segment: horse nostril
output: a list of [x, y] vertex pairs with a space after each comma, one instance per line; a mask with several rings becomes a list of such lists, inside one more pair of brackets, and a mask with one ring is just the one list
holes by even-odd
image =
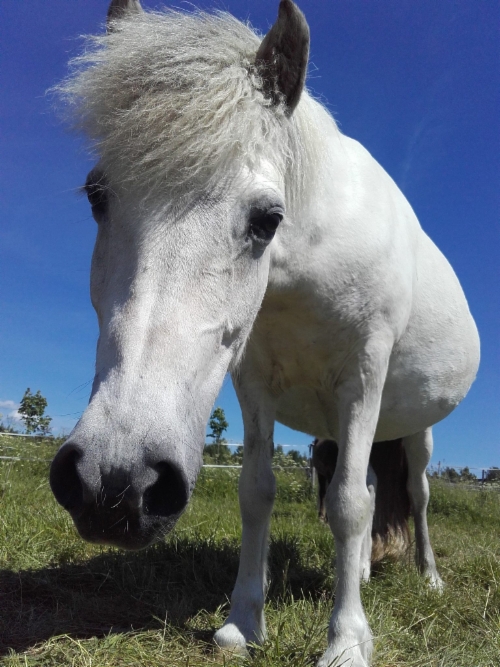
[[179, 514], [186, 506], [188, 499], [188, 494], [186, 482], [178, 469], [171, 464], [166, 462], [161, 462], [153, 466], [158, 473], [158, 477], [155, 483], [146, 489], [143, 496], [143, 510], [146, 515], [162, 516], [167, 517]]
[[72, 445], [62, 446], [52, 462], [50, 470], [50, 484], [56, 500], [69, 512], [75, 512], [82, 508], [83, 504], [83, 486], [76, 465], [82, 454], [79, 448]]

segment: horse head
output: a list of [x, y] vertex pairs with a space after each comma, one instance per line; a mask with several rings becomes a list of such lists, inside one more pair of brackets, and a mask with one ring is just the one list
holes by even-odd
[[272, 245], [279, 252], [279, 233], [289, 225], [287, 178], [299, 167], [292, 116], [304, 86], [310, 33], [303, 17], [292, 1], [281, 0], [278, 20], [261, 43], [249, 29], [227, 15], [191, 14], [169, 11], [162, 15], [144, 12], [137, 0], [113, 0], [109, 9], [107, 34], [95, 39], [96, 46], [84, 58], [84, 66], [61, 86], [62, 93], [77, 110], [78, 121], [95, 145], [99, 160], [84, 185], [98, 229], [91, 270], [91, 296], [99, 324], [95, 377], [88, 407], [51, 465], [50, 482], [57, 501], [70, 512], [81, 535], [86, 539], [132, 549], [144, 547], [170, 530], [186, 506], [201, 466], [207, 420], [226, 373], [237, 365], [266, 291]]

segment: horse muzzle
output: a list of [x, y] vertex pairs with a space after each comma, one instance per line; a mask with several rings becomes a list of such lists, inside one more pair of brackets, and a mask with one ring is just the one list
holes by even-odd
[[161, 538], [172, 529], [188, 502], [192, 486], [179, 466], [172, 461], [164, 460], [142, 462], [131, 465], [107, 465], [86, 454], [84, 449], [74, 442], [67, 442], [61, 448], [52, 462], [50, 472], [50, 484], [56, 500], [70, 513], [78, 531], [85, 540], [96, 543], [107, 544], [131, 550], [144, 548]]

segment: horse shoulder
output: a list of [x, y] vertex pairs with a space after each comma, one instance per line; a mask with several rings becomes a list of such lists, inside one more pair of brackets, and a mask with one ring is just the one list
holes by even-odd
[[[275, 240], [268, 292], [273, 301], [286, 299], [286, 293], [301, 292], [308, 303], [317, 308], [321, 320], [326, 319], [335, 330], [335, 336], [367, 335], [366, 326], [377, 329], [377, 320], [383, 327], [389, 321], [395, 337], [399, 337], [407, 323], [410, 311], [416, 252], [420, 227], [412, 209], [394, 182], [362, 145], [336, 131], [324, 140], [329, 144], [328, 157], [304, 206], [290, 228], [284, 228]], [[280, 284], [277, 296], [271, 296], [276, 282]]]

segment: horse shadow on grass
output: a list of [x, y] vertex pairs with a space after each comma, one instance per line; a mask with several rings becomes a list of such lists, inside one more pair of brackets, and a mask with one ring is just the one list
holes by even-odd
[[[239, 544], [235, 542], [214, 544], [211, 540], [197, 541], [185, 539], [173, 539], [140, 552], [119, 552], [111, 550], [84, 562], [58, 565], [35, 570], [0, 571], [0, 656], [13, 651], [22, 652], [54, 636], [67, 635], [76, 639], [103, 637], [110, 633], [162, 629], [165, 618], [169, 624], [182, 629], [199, 610], [214, 612], [228, 600], [237, 575]], [[305, 565], [294, 540], [285, 538], [271, 541], [269, 563], [271, 584], [267, 598], [276, 601], [288, 596], [314, 598], [325, 594], [325, 589], [330, 586], [321, 571]], [[198, 633], [201, 640], [210, 641], [212, 630]]]

